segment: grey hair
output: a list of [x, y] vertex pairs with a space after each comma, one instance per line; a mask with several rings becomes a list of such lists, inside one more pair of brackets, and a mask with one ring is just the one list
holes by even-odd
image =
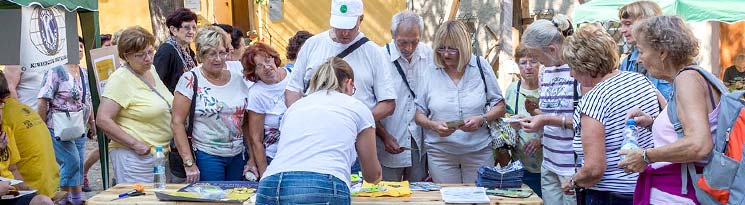
[[526, 47], [535, 48], [545, 48], [552, 44], [557, 45], [561, 45], [566, 37], [573, 33], [573, 28], [570, 20], [565, 16], [557, 13], [552, 20], [541, 19], [534, 22], [527, 27], [522, 38], [522, 42]]
[[392, 17], [391, 32], [392, 35], [395, 36], [398, 26], [404, 23], [409, 23], [418, 25], [418, 27], [421, 34], [424, 30], [424, 25], [422, 17], [413, 12], [409, 11], [403, 11], [396, 14]]

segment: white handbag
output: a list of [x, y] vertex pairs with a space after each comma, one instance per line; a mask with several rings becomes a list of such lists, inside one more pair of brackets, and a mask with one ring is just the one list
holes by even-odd
[[59, 141], [69, 141], [83, 137], [86, 131], [85, 120], [85, 113], [86, 107], [85, 103], [86, 97], [86, 87], [85, 80], [83, 76], [83, 71], [84, 70], [80, 69], [80, 75], [82, 87], [82, 96], [81, 100], [83, 105], [83, 110], [76, 112], [69, 112], [65, 111], [55, 112], [52, 113], [52, 119], [55, 139]]
[[85, 114], [83, 110], [76, 112], [56, 112], [52, 113], [52, 117], [54, 133], [54, 137], [59, 141], [69, 141], [80, 138], [82, 137], [86, 130], [85, 125]]

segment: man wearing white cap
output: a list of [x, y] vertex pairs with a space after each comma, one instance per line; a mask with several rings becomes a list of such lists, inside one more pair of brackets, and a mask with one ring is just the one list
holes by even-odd
[[359, 31], [360, 25], [363, 20], [363, 4], [361, 0], [332, 0], [330, 24], [331, 29], [316, 35], [306, 40], [299, 53], [295, 66], [295, 70], [285, 92], [286, 105], [290, 107], [293, 103], [302, 97], [306, 90], [311, 76], [317, 67], [330, 58], [335, 56], [343, 58], [352, 67], [354, 74], [354, 82], [356, 90], [353, 96], [371, 109], [375, 120], [378, 121], [392, 114], [395, 108], [395, 102], [396, 94], [391, 79], [388, 58], [375, 43], [368, 41], [364, 34]]

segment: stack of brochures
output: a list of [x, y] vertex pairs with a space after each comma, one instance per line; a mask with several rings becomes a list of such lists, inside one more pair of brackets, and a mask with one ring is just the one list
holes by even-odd
[[481, 187], [492, 188], [498, 188], [502, 189], [507, 188], [518, 188], [522, 186], [523, 167], [520, 161], [515, 161], [504, 167], [499, 168], [495, 167], [491, 167], [483, 166], [478, 170], [478, 177], [476, 181], [476, 184]]

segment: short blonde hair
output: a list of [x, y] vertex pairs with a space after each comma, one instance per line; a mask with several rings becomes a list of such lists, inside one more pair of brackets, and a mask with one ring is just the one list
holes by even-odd
[[436, 52], [440, 48], [448, 47], [453, 48], [457, 48], [459, 51], [459, 58], [458, 71], [462, 71], [470, 60], [472, 53], [471, 43], [468, 31], [466, 27], [461, 21], [452, 20], [444, 23], [438, 28], [434, 36], [433, 49], [435, 51], [434, 62], [439, 68], [445, 68], [444, 63], [439, 53]]
[[313, 74], [310, 80], [308, 90], [308, 94], [313, 93], [317, 91], [324, 90], [335, 90], [343, 93], [343, 84], [345, 80], [350, 79], [354, 82], [354, 73], [350, 65], [346, 61], [341, 58], [336, 57], [332, 57], [321, 65], [319, 67]]
[[208, 26], [201, 29], [197, 32], [196, 41], [197, 57], [200, 62], [204, 62], [204, 55], [208, 52], [217, 49], [221, 47], [225, 48], [226, 52], [230, 50], [230, 45], [231, 40], [229, 35], [225, 31], [220, 28], [216, 26]]
[[651, 17], [664, 15], [660, 7], [657, 3], [650, 1], [644, 1], [638, 1], [627, 4], [620, 8], [618, 13], [619, 19], [629, 19], [633, 21], [642, 20]]
[[126, 59], [125, 56], [129, 54], [141, 51], [145, 49], [149, 46], [154, 46], [155, 41], [155, 37], [149, 32], [143, 28], [139, 26], [134, 26], [123, 30], [118, 38], [117, 48], [118, 54], [121, 59]]
[[610, 73], [618, 67], [619, 58], [618, 49], [614, 40], [603, 28], [592, 24], [588, 24], [579, 28], [579, 31], [566, 39], [566, 42], [562, 50], [562, 57], [576, 73], [585, 74], [589, 75], [594, 78]]
[[[642, 41], [647, 43], [653, 49], [657, 51], [666, 53], [666, 59], [662, 59], [664, 64], [666, 60], [674, 65], [687, 64], [693, 63], [695, 58], [699, 53], [699, 45], [697, 40], [690, 29], [680, 17], [674, 16], [657, 16], [645, 19], [641, 22], [634, 25], [632, 33], [634, 39], [637, 39], [637, 44]], [[653, 51], [643, 51], [646, 52], [655, 52]]]

